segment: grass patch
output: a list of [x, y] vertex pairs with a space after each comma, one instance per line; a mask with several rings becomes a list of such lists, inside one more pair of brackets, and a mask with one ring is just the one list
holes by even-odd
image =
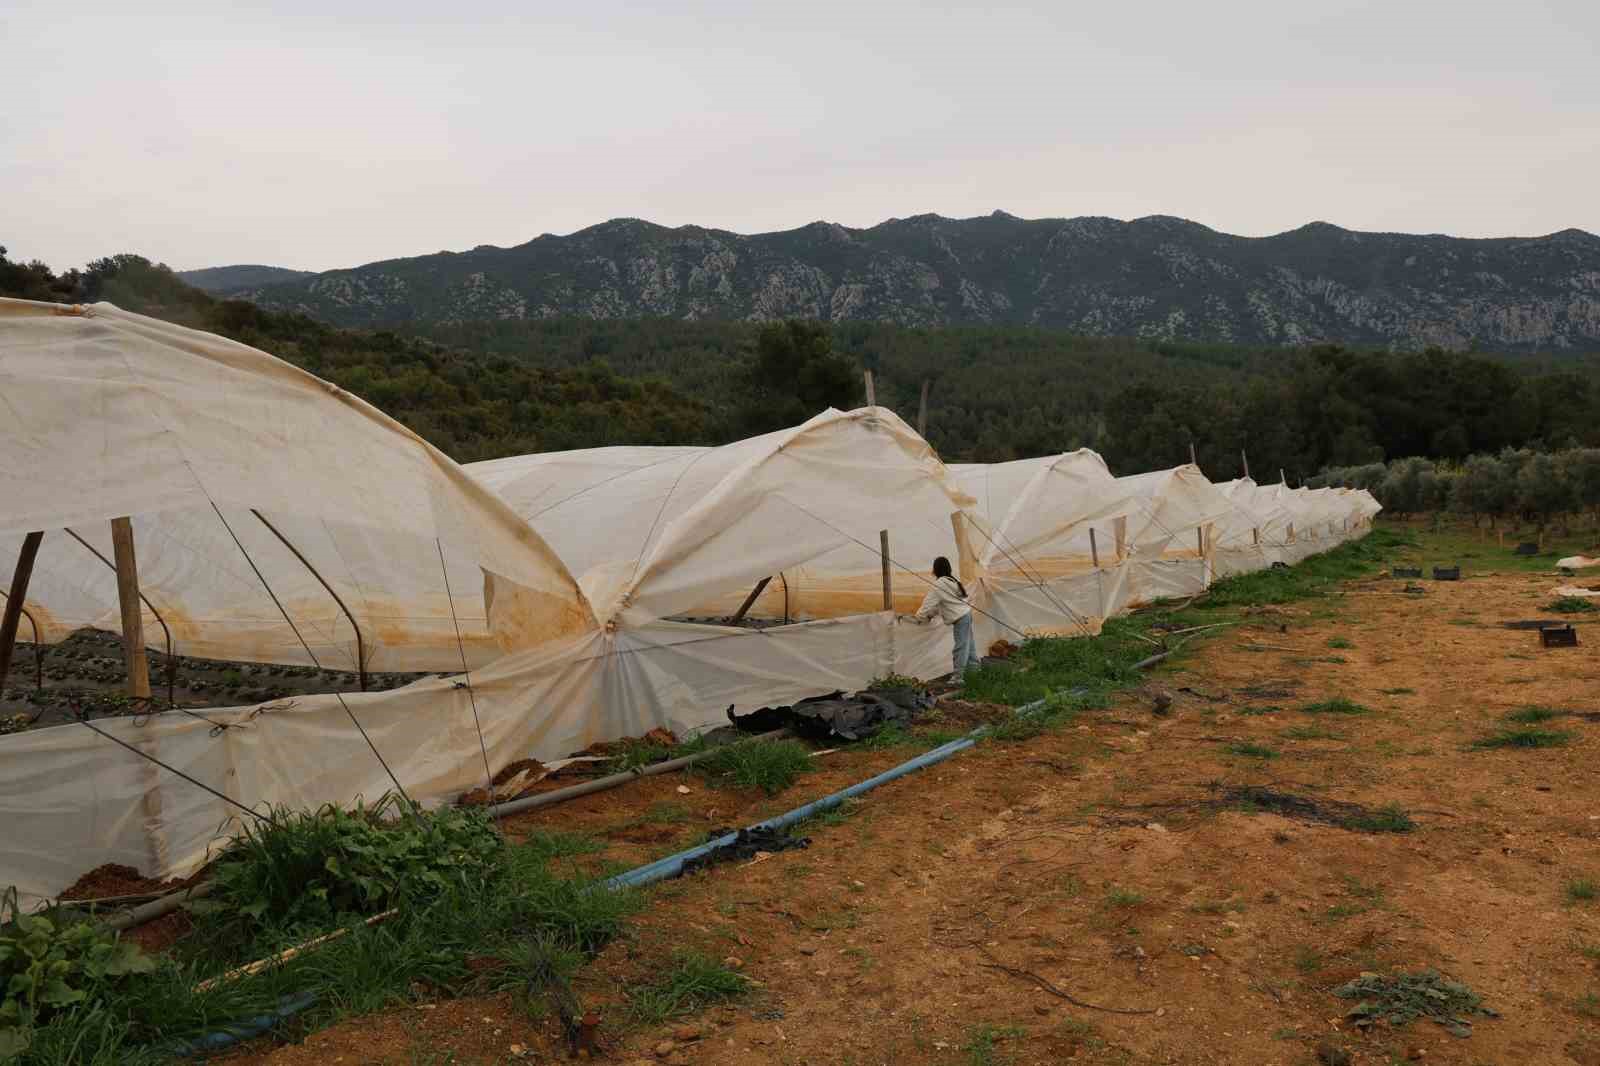
[[1590, 902], [1600, 897], [1600, 884], [1589, 878], [1577, 878], [1568, 881], [1564, 888], [1566, 900], [1570, 903]]
[[1544, 609], [1550, 611], [1558, 613], [1592, 613], [1600, 610], [1600, 605], [1597, 605], [1591, 598], [1572, 596], [1561, 597], [1546, 605]]
[[1481, 738], [1474, 742], [1472, 746], [1478, 749], [1538, 749], [1564, 746], [1570, 741], [1572, 734], [1566, 731], [1529, 728], [1505, 729]]
[[696, 765], [716, 784], [726, 784], [741, 788], [758, 788], [773, 796], [790, 786], [801, 775], [814, 769], [807, 747], [796, 740], [769, 740], [731, 744], [719, 749]]
[[1279, 752], [1268, 746], [1246, 742], [1235, 742], [1227, 745], [1223, 748], [1227, 753], [1239, 756], [1264, 760], [1272, 759], [1278, 757]]
[[1170, 620], [1170, 616], [1155, 611], [1107, 621], [1098, 638], [1041, 638], [1024, 641], [1005, 666], [975, 667], [966, 674], [962, 695], [965, 699], [1014, 706], [1018, 706], [1067, 691], [1104, 695], [1138, 683], [1145, 675], [1134, 664], [1160, 650], [1142, 637], [1158, 621]]
[[1108, 893], [1105, 898], [1105, 905], [1110, 908], [1128, 908], [1135, 907], [1144, 902], [1144, 897], [1139, 893], [1119, 888], [1115, 888]]
[[999, 1055], [998, 1043], [1025, 1035], [1025, 1030], [1015, 1027], [999, 1027], [989, 1024], [982, 1024], [970, 1029], [966, 1040], [960, 1049], [966, 1063], [970, 1066], [996, 1066], [1002, 1061]]
[[1244, 716], [1261, 716], [1279, 713], [1283, 711], [1282, 707], [1278, 705], [1258, 705], [1238, 708], [1237, 713]]
[[1215, 583], [1198, 606], [1206, 610], [1287, 603], [1297, 600], [1325, 596], [1343, 582], [1363, 576], [1387, 564], [1391, 556], [1401, 549], [1418, 547], [1416, 537], [1408, 532], [1379, 527], [1369, 532], [1367, 536], [1306, 559], [1296, 566], [1280, 569], [1269, 569], [1231, 576]]
[[1526, 725], [1537, 724], [1565, 716], [1566, 712], [1542, 706], [1528, 706], [1512, 712], [1505, 716], [1506, 720]]
[[1370, 708], [1343, 697], [1337, 697], [1331, 699], [1307, 704], [1301, 708], [1302, 712], [1311, 714], [1358, 715], [1370, 713]]
[[1404, 809], [1397, 804], [1390, 804], [1374, 810], [1352, 815], [1343, 822], [1345, 827], [1359, 831], [1377, 833], [1402, 833], [1414, 831], [1417, 827], [1415, 822]]
[[1341, 637], [1335, 637], [1327, 640], [1327, 647], [1334, 649], [1352, 649], [1354, 646], [1352, 642], [1345, 638]]
[[1304, 975], [1314, 974], [1324, 967], [1326, 960], [1322, 954], [1309, 946], [1303, 946], [1296, 950], [1294, 965], [1297, 971]]
[[741, 996], [749, 990], [749, 981], [737, 972], [699, 953], [683, 952], [676, 956], [669, 971], [653, 982], [631, 987], [627, 991], [629, 1013], [640, 1023], [653, 1025], [690, 1014], [712, 1004]]
[[1316, 725], [1296, 726], [1284, 730], [1282, 734], [1285, 738], [1293, 740], [1345, 740], [1345, 735], [1334, 732], [1322, 726]]

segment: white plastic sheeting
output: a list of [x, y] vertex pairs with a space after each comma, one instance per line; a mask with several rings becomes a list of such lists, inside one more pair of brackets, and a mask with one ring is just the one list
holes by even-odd
[[1290, 565], [1365, 533], [1381, 507], [1366, 490], [1334, 489], [1290, 489], [1283, 485], [1261, 486], [1249, 479], [1239, 479], [1220, 486], [1234, 508], [1217, 526], [1216, 564], [1217, 576], [1227, 576], [1265, 568], [1277, 563]]
[[[851, 688], [896, 668], [929, 676], [949, 666], [949, 628], [908, 625], [882, 613], [759, 631], [683, 625], [582, 633], [500, 659], [473, 677], [472, 693], [452, 679], [428, 679], [402, 689], [344, 697], [414, 799], [442, 802], [484, 783], [484, 758], [474, 720], [481, 721], [488, 764], [496, 768], [531, 754], [549, 759], [604, 739], [665, 725], [682, 733], [721, 720], [730, 706], [741, 712], [834, 688]], [[161, 878], [192, 872], [247, 819], [237, 808], [81, 726], [71, 724], [6, 737], [0, 751], [0, 881], [18, 886], [25, 901], [36, 902], [58, 892], [86, 870], [105, 862], [119, 862]], [[96, 726], [250, 807], [266, 802], [298, 808], [376, 798], [393, 787], [333, 695], [316, 695], [247, 708], [207, 710], [203, 719], [177, 714], [101, 720]]]
[[[111, 559], [109, 518], [132, 516], [150, 646], [164, 651], [163, 621], [179, 654], [289, 663], [310, 662], [266, 589], [276, 594], [318, 658], [330, 667], [355, 668], [358, 625], [370, 669], [459, 669], [458, 621], [472, 662], [596, 624], [556, 555], [503, 503], [409, 430], [348, 393], [254, 348], [99, 304], [75, 314], [59, 305], [0, 299], [0, 388], [6, 420], [0, 431], [0, 559], [14, 559], [27, 531], [45, 532], [26, 602], [43, 642], [55, 642], [84, 625], [120, 631], [115, 572], [70, 533]], [[312, 570], [326, 580], [354, 617], [354, 626]], [[266, 526], [268, 521], [310, 562], [309, 568]]]
[[[997, 619], [1029, 634], [1097, 631], [1103, 620], [1146, 601], [1201, 592], [1207, 584], [1210, 527], [1233, 509], [1227, 498], [1193, 466], [1115, 478], [1097, 453], [1081, 450], [1061, 455], [997, 464], [952, 466], [958, 484], [975, 499], [976, 565], [972, 573], [976, 599], [993, 618], [978, 617], [973, 624], [981, 645], [1000, 637], [1013, 637]], [[1072, 615], [1072, 625], [1062, 627], [1063, 613]]]
[[732, 613], [761, 578], [774, 577], [748, 614], [757, 619], [808, 619], [838, 617], [882, 609], [880, 530], [889, 531], [896, 610], [909, 613], [921, 602], [933, 557], [959, 555], [951, 516], [971, 503], [951, 482], [933, 449], [896, 415], [884, 408], [824, 412], [800, 426], [715, 448], [607, 448], [505, 459], [468, 465], [469, 472], [507, 499], [550, 544], [579, 579], [601, 618], [630, 625], [670, 617], [721, 617]]
[[[888, 524], [918, 552], [954, 554], [950, 514], [964, 502], [925, 443], [887, 411], [827, 412], [794, 430], [693, 454], [647, 507], [620, 498], [610, 514], [560, 509], [554, 529], [576, 532], [564, 545], [620, 543], [624, 560], [597, 553], [583, 574], [599, 618], [549, 548], [514, 514], [509, 544], [527, 544], [537, 554], [516, 572], [527, 578], [547, 562], [546, 587], [566, 586], [566, 607], [537, 628], [498, 632], [505, 605], [539, 590], [491, 579], [487, 608], [478, 608], [504, 655], [473, 675], [471, 689], [453, 678], [428, 679], [399, 690], [361, 695], [301, 697], [260, 706], [98, 721], [97, 727], [247, 807], [346, 804], [390, 790], [391, 781], [349, 719], [353, 713], [413, 799], [441, 803], [482, 782], [486, 769], [522, 757], [553, 759], [594, 742], [665, 726], [682, 734], [726, 721], [726, 714], [865, 683], [890, 671], [931, 677], [949, 668], [949, 627], [911, 625], [882, 610], [876, 530]], [[0, 817], [13, 829], [0, 844], [0, 877], [34, 900], [58, 891], [85, 869], [114, 860], [162, 878], [190, 872], [246, 816], [228, 802], [83, 726], [69, 724], [0, 741]], [[243, 587], [249, 564], [218, 549], [203, 507], [136, 513], [136, 532], [157, 560], [167, 539], [181, 545], [195, 560], [183, 574], [151, 567], [163, 611]], [[761, 576], [786, 569], [824, 590], [813, 604], [851, 607], [818, 621], [756, 630], [668, 621], [717, 596], [739, 597]], [[285, 500], [235, 481], [218, 490], [223, 514], [245, 518], [264, 498], [275, 526], [300, 530], [296, 546], [315, 559], [317, 528], [350, 526], [346, 502], [327, 490]], [[363, 591], [408, 602], [415, 567], [404, 513], [387, 514], [386, 500], [407, 500], [407, 470], [388, 468], [363, 511], [363, 534], [396, 536], [397, 559], [373, 552], [375, 573]], [[459, 518], [480, 497], [492, 513], [480, 520], [504, 524], [508, 512], [446, 459], [407, 436], [452, 484], [472, 489], [461, 501], [436, 501], [436, 510]], [[220, 624], [207, 649], [278, 656], [283, 643], [262, 647], [237, 636], [266, 621], [236, 612], [208, 616]], [[325, 461], [326, 436], [347, 429], [329, 415], [293, 436], [305, 453], [279, 450], [273, 468]], [[297, 601], [284, 593], [295, 573], [264, 562], [266, 545], [229, 520], [305, 632]], [[46, 590], [99, 576], [87, 551], [60, 574], [47, 566]], [[238, 437], [255, 433], [253, 417], [275, 425], [273, 411], [236, 410]], [[40, 511], [27, 521], [50, 527], [64, 516]], [[201, 482], [191, 503], [211, 505], [210, 485]], [[114, 510], [73, 520], [95, 524]], [[334, 391], [317, 382], [312, 400]], [[117, 317], [105, 308], [88, 322]]]

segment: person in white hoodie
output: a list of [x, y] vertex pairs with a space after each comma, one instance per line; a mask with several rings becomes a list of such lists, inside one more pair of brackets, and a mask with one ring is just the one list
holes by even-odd
[[936, 616], [940, 621], [953, 627], [953, 673], [959, 679], [970, 666], [978, 665], [980, 661], [975, 648], [972, 630], [971, 606], [967, 601], [967, 592], [958, 578], [954, 576], [949, 560], [942, 556], [934, 559], [932, 566], [934, 581], [914, 617], [922, 623]]

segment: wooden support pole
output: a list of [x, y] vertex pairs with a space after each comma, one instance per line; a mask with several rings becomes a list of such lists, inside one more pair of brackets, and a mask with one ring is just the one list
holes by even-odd
[[880, 547], [882, 574], [883, 608], [886, 611], [892, 611], [894, 607], [892, 584], [892, 576], [889, 549], [889, 535], [886, 529], [880, 531]]
[[1251, 477], [1248, 462], [1248, 458], [1246, 453], [1242, 448], [1241, 453], [1241, 457], [1243, 469], [1243, 476], [1247, 479]]
[[958, 555], [956, 566], [957, 575], [963, 584], [970, 584], [976, 582], [978, 575], [977, 557], [972, 548], [966, 525], [966, 517], [962, 511], [954, 511], [951, 515], [952, 528]]
[[872, 371], [870, 369], [864, 371], [864, 378], [867, 406], [876, 406], [874, 383]]
[[1280, 468], [1280, 484], [1286, 485], [1286, 477], [1283, 468]]
[[924, 377], [921, 386], [917, 425], [918, 434], [926, 440], [927, 409], [930, 383], [929, 379]]
[[1199, 557], [1203, 559], [1206, 554], [1206, 545], [1205, 530], [1203, 526], [1197, 529], [1197, 553]]
[[1260, 528], [1256, 527], [1252, 529], [1253, 541], [1253, 545], [1259, 546], [1260, 542], [1259, 529]]
[[1191, 440], [1189, 444], [1190, 463], [1198, 468], [1195, 447]]
[[742, 620], [772, 579], [770, 575], [760, 580], [742, 603], [730, 620], [731, 623], [737, 623]]
[[[25, 597], [38, 549], [43, 537], [43, 531], [27, 533], [23, 541], [5, 603], [3, 616], [0, 616], [0, 691], [2, 691], [13, 654], [16, 634], [23, 611]], [[39, 635], [35, 631], [36, 649]]]
[[142, 616], [133, 531], [129, 517], [111, 519], [111, 525], [121, 616], [128, 696], [147, 700], [151, 695], [142, 626]]
[[1100, 565], [1098, 552], [1096, 531], [1091, 527], [1089, 533], [1091, 552], [1091, 556], [1094, 568], [1098, 569]]

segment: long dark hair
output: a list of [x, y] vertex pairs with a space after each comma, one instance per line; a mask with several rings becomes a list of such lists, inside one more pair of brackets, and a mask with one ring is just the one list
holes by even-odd
[[960, 595], [964, 601], [967, 597], [967, 592], [959, 579], [954, 576], [950, 562], [946, 557], [941, 556], [935, 558], [932, 565], [932, 573], [936, 578], [950, 577], [957, 585]]

